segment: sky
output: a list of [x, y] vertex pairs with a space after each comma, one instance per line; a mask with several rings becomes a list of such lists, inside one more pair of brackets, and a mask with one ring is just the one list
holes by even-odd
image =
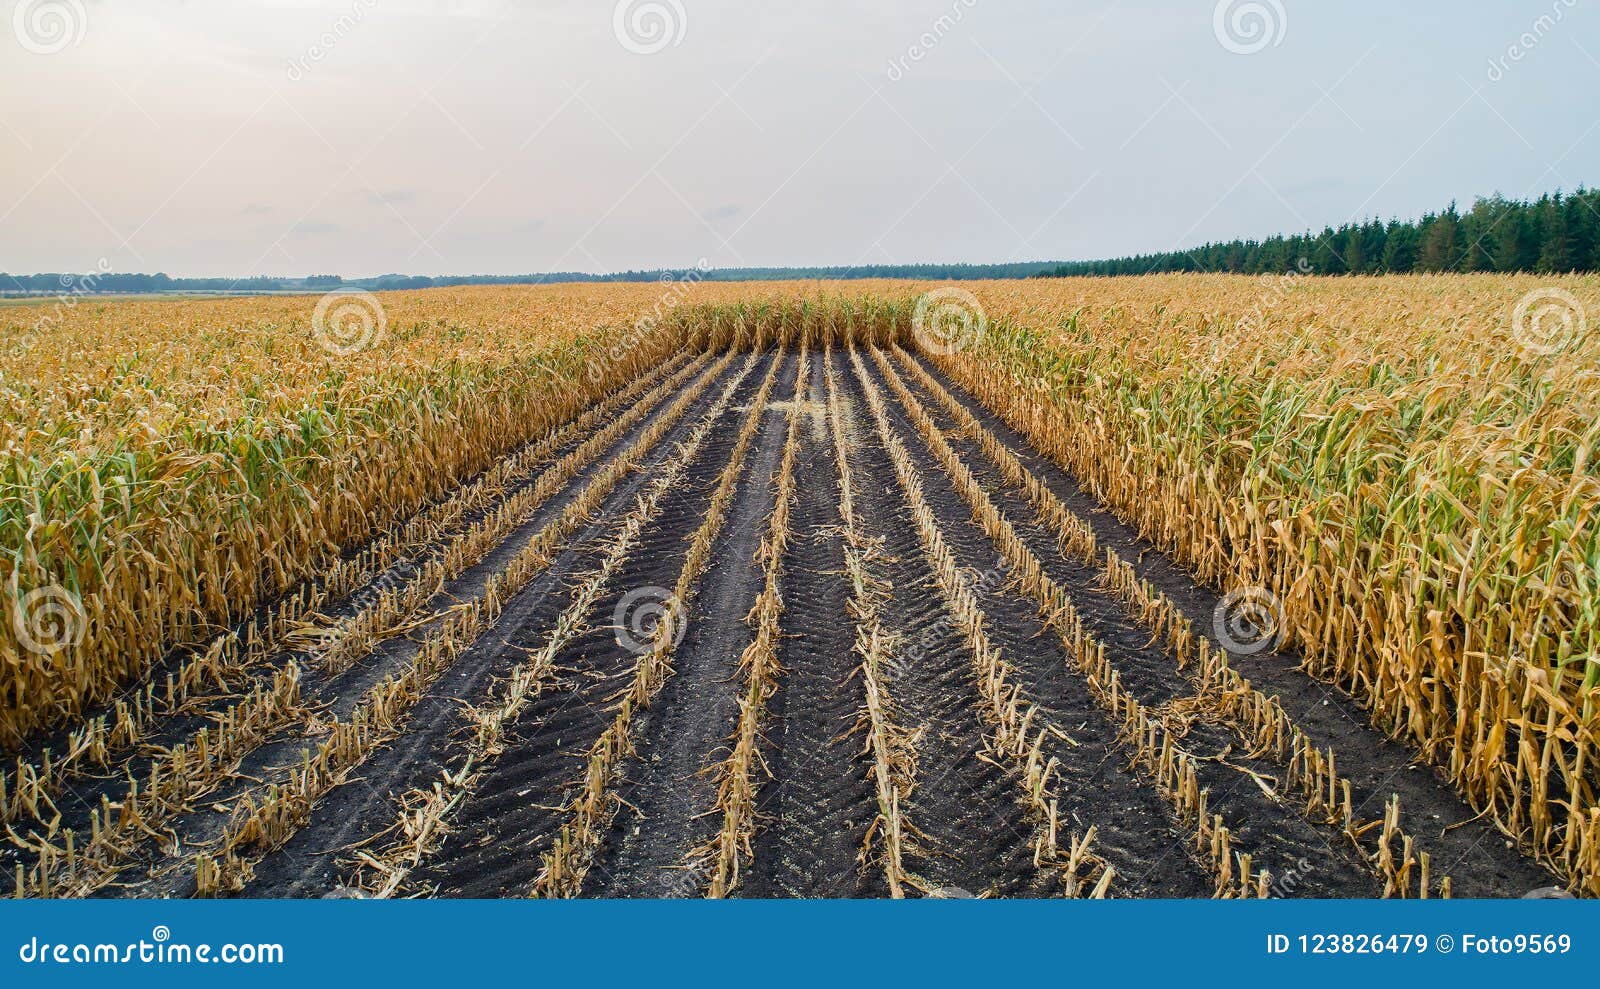
[[825, 0], [788, 4], [731, 0], [331, 0], [0, 0], [0, 271], [163, 271], [174, 276], [452, 274], [653, 268], [1033, 261], [1110, 257], [1422, 212], [1494, 192], [1523, 197], [1600, 181], [1600, 0], [1057, 0]]

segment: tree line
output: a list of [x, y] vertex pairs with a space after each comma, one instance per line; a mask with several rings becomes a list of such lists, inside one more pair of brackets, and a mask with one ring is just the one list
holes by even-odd
[[667, 268], [606, 273], [556, 272], [538, 274], [433, 276], [393, 274], [348, 280], [337, 275], [317, 275], [300, 278], [251, 277], [247, 278], [175, 278], [166, 274], [92, 273], [0, 274], [0, 293], [47, 295], [198, 293], [241, 293], [320, 291], [338, 288], [384, 291], [472, 285], [529, 285], [568, 282], [645, 282], [696, 280], [719, 281], [751, 281], [797, 279], [853, 279], [884, 278], [951, 280], [1027, 278], [1050, 270], [1057, 262], [986, 264], [926, 264], [777, 268], [673, 269]]
[[1453, 201], [1447, 209], [1410, 222], [1370, 220], [1326, 228], [1321, 232], [1204, 244], [1199, 248], [1096, 261], [1067, 262], [1043, 273], [1043, 277], [1086, 275], [1126, 275], [1173, 272], [1279, 273], [1296, 269], [1326, 275], [1431, 272], [1513, 272], [1558, 273], [1600, 270], [1600, 190], [1580, 189], [1570, 194], [1554, 193], [1529, 201], [1507, 199], [1499, 195], [1477, 199], [1469, 211], [1461, 212]]
[[546, 284], [560, 282], [735, 281], [794, 279], [884, 279], [957, 280], [1185, 272], [1280, 273], [1294, 270], [1325, 275], [1430, 272], [1549, 272], [1600, 271], [1600, 191], [1580, 188], [1576, 192], [1547, 194], [1535, 200], [1512, 200], [1499, 195], [1480, 198], [1464, 213], [1455, 204], [1414, 221], [1373, 219], [1301, 234], [1203, 244], [1199, 248], [1092, 261], [985, 264], [938, 264], [656, 269], [606, 273], [554, 272], [540, 274], [435, 276], [392, 274], [354, 280], [325, 274], [296, 278], [174, 278], [165, 274], [97, 273], [0, 274], [0, 293], [65, 295], [206, 292], [246, 294], [268, 292], [325, 291], [339, 287], [377, 291], [470, 285]]

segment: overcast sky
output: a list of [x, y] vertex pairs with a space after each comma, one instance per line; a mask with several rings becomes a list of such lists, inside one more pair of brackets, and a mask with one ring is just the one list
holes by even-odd
[[453, 274], [658, 267], [1005, 261], [1104, 257], [1381, 216], [1406, 216], [1496, 190], [1515, 197], [1600, 182], [1600, 0], [1056, 0], [830, 0], [784, 4], [733, 0], [332, 0], [0, 0], [0, 271], [163, 270], [175, 276]]

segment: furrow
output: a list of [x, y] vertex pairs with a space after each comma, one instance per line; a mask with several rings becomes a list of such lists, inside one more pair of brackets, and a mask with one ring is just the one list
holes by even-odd
[[916, 784], [916, 750], [912, 732], [897, 721], [897, 710], [887, 679], [886, 656], [897, 648], [902, 638], [885, 626], [885, 609], [891, 598], [889, 584], [873, 570], [882, 553], [883, 539], [870, 537], [856, 512], [854, 475], [850, 463], [854, 414], [838, 391], [831, 342], [825, 353], [824, 366], [830, 424], [838, 479], [838, 511], [845, 538], [845, 573], [852, 591], [847, 609], [855, 630], [853, 651], [859, 657], [866, 733], [865, 748], [872, 756], [871, 776], [877, 803], [877, 816], [868, 831], [862, 854], [862, 862], [875, 861], [882, 870], [891, 898], [904, 898], [908, 879], [905, 866], [907, 837], [914, 832], [904, 809]]
[[996, 754], [1012, 766], [1034, 824], [1033, 846], [1034, 866], [1058, 876], [1063, 893], [1074, 896], [1086, 891], [1103, 896], [1111, 880], [1103, 862], [1075, 837], [1062, 855], [1057, 804], [1052, 790], [1057, 765], [1045, 756], [1045, 741], [1055, 730], [1012, 678], [1010, 665], [991, 642], [986, 627], [986, 619], [943, 536], [922, 491], [922, 484], [903, 444], [894, 436], [881, 398], [854, 349], [850, 355], [855, 374], [869, 406], [881, 442], [889, 454], [904, 497], [909, 504], [928, 559], [935, 572], [946, 605], [963, 633], [977, 673], [978, 692], [988, 721], [994, 728], [991, 744]]
[[727, 897], [738, 884], [740, 867], [753, 853], [750, 843], [756, 823], [757, 774], [762, 768], [759, 749], [761, 724], [768, 704], [777, 688], [778, 662], [776, 652], [783, 606], [779, 590], [785, 552], [790, 537], [789, 522], [795, 487], [794, 471], [804, 413], [799, 399], [808, 378], [809, 350], [802, 342], [794, 393], [780, 467], [774, 478], [775, 505], [757, 558], [765, 567], [765, 585], [747, 619], [755, 628], [755, 636], [738, 661], [745, 678], [738, 723], [727, 759], [716, 769], [719, 782], [717, 808], [723, 819], [718, 835], [708, 846], [691, 853], [691, 870], [708, 869], [712, 874], [706, 891], [709, 898]]
[[578, 794], [567, 803], [568, 818], [543, 857], [543, 866], [533, 890], [535, 896], [577, 897], [620, 803], [610, 790], [623, 760], [635, 754], [636, 714], [652, 705], [673, 668], [674, 650], [691, 624], [698, 583], [710, 562], [712, 546], [721, 531], [749, 450], [757, 433], [782, 362], [776, 358], [755, 397], [707, 507], [703, 521], [696, 530], [672, 592], [670, 603], [637, 661], [631, 682], [617, 704], [613, 722], [589, 750], [583, 777], [572, 786]]
[[585, 628], [593, 606], [639, 541], [646, 526], [654, 519], [665, 495], [680, 482], [756, 360], [753, 354], [729, 383], [698, 426], [656, 476], [609, 541], [598, 566], [582, 578], [568, 606], [560, 613], [542, 646], [512, 670], [502, 690], [487, 706], [473, 711], [466, 726], [470, 732], [467, 750], [456, 769], [446, 769], [431, 786], [410, 791], [398, 800], [402, 810], [394, 830], [400, 839], [378, 854], [363, 853], [359, 860], [363, 866], [350, 885], [373, 889], [379, 897], [393, 896], [449, 828], [453, 811], [467, 803], [505, 749], [507, 728], [517, 720], [530, 700], [547, 686], [559, 655]]

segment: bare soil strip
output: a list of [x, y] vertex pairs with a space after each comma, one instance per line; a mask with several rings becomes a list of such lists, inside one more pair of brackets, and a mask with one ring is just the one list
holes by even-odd
[[[763, 573], [756, 560], [765, 520], [771, 516], [774, 493], [769, 482], [780, 462], [788, 421], [782, 410], [772, 406], [759, 410], [763, 418], [704, 579], [682, 642], [677, 649], [676, 674], [666, 683], [642, 724], [635, 758], [628, 762], [616, 794], [622, 806], [581, 891], [586, 896], [680, 897], [700, 895], [706, 872], [684, 865], [692, 850], [712, 840], [716, 832], [716, 781], [710, 770], [738, 720], [738, 658], [750, 636], [745, 621], [759, 591]], [[799, 357], [791, 353], [782, 362], [776, 396], [793, 395]]]
[[[1036, 747], [1057, 782], [1050, 789], [1058, 806], [1056, 831], [1095, 829], [1097, 847], [1116, 871], [1126, 895], [1207, 896], [1213, 885], [1186, 849], [1184, 837], [1159, 794], [1126, 772], [1116, 727], [1103, 719], [1094, 699], [1067, 670], [1056, 647], [1025, 601], [1005, 590], [1018, 578], [1013, 563], [997, 553], [937, 464], [917, 447], [917, 433], [897, 408], [885, 402], [885, 427], [905, 449], [955, 565], [964, 569], [987, 636], [1000, 655], [1005, 673], [987, 673], [989, 679], [1004, 680], [1009, 719], [1027, 723], [1005, 729]], [[1013, 877], [1010, 886], [992, 890], [999, 895], [1058, 895], [1048, 881], [1030, 871]], [[1008, 746], [991, 738], [972, 757], [1004, 766]], [[866, 363], [853, 353], [863, 400], [871, 404], [868, 386], [884, 391], [866, 371]], [[1009, 825], [1030, 851], [1035, 840], [1022, 823]], [[984, 690], [979, 678], [969, 674], [970, 690]]]
[[791, 522], [792, 532], [781, 588], [786, 608], [777, 654], [781, 684], [769, 707], [765, 760], [772, 779], [758, 794], [760, 826], [742, 896], [771, 897], [861, 895], [857, 860], [873, 817], [873, 798], [855, 729], [859, 711], [858, 689], [851, 681], [858, 661], [853, 653], [853, 628], [847, 620], [849, 587], [844, 580], [844, 536], [839, 527], [836, 498], [838, 480], [829, 430], [823, 361], [812, 360], [810, 379], [794, 398], [800, 428], [796, 475], [800, 478]]

